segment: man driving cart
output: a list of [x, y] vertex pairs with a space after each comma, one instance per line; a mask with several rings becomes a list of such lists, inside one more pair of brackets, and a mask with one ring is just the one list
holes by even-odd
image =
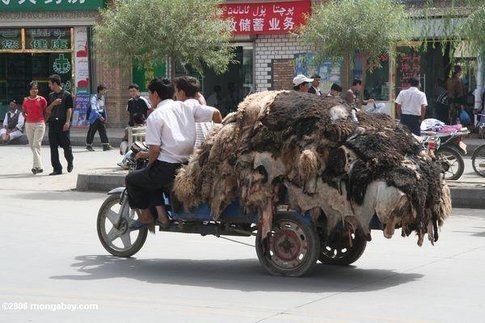
[[[151, 81], [148, 86], [150, 100], [156, 108], [147, 119], [146, 132], [146, 143], [149, 147], [149, 152], [140, 152], [136, 158], [148, 158], [148, 167], [135, 171], [127, 175], [125, 180], [130, 208], [141, 210], [138, 219], [130, 224], [130, 229], [138, 229], [148, 226], [153, 228], [153, 217], [150, 211], [150, 207], [154, 207], [158, 213], [156, 223], [165, 229], [170, 223], [164, 204], [163, 193], [169, 193], [178, 168], [187, 161], [192, 153], [196, 138], [196, 122], [209, 122], [222, 123], [222, 116], [216, 108], [202, 105], [185, 106], [183, 102], [173, 100], [174, 92], [174, 84], [166, 78], [159, 78]], [[177, 91], [189, 91], [189, 89], [177, 88]]]

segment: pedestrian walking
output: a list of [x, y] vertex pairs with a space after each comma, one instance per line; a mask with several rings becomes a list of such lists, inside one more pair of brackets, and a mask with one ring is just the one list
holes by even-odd
[[94, 148], [92, 146], [95, 134], [98, 132], [103, 146], [103, 151], [111, 150], [112, 148], [109, 142], [105, 125], [107, 121], [107, 111], [105, 102], [106, 88], [104, 85], [98, 85], [97, 90], [97, 94], [91, 98], [91, 106], [89, 116], [89, 127], [86, 140], [86, 149], [89, 151], [94, 151]]
[[13, 140], [22, 136], [23, 135], [24, 119], [22, 112], [18, 107], [16, 100], [12, 99], [9, 103], [10, 110], [5, 115], [3, 123], [3, 127], [0, 131], [0, 142], [7, 143]]
[[67, 162], [67, 171], [70, 172], [73, 170], [73, 157], [70, 139], [70, 124], [73, 108], [73, 101], [71, 93], [62, 89], [61, 84], [61, 79], [59, 75], [55, 74], [49, 77], [48, 86], [53, 91], [49, 94], [48, 103], [48, 107], [46, 108], [47, 120], [49, 127], [48, 134], [53, 172], [48, 175], [58, 175], [62, 174], [62, 165], [60, 162], [58, 148], [61, 147], [64, 152], [64, 156]]
[[133, 127], [135, 123], [134, 122], [134, 114], [142, 114], [146, 120], [147, 116], [148, 118], [149, 110], [151, 110], [151, 106], [147, 99], [141, 96], [138, 84], [132, 84], [128, 86], [130, 99], [128, 100], [127, 110], [129, 113], [129, 126]]
[[423, 121], [426, 114], [427, 101], [425, 93], [419, 90], [419, 81], [412, 77], [409, 81], [410, 87], [401, 91], [395, 101], [396, 104], [398, 117], [400, 116], [400, 123], [408, 127], [414, 135], [420, 136], [420, 123]]
[[33, 158], [33, 166], [31, 170], [34, 175], [43, 172], [43, 167], [41, 157], [41, 148], [42, 142], [45, 132], [45, 116], [47, 104], [47, 100], [43, 97], [38, 95], [38, 82], [31, 82], [29, 85], [29, 96], [25, 98], [22, 105], [25, 118], [25, 131], [29, 144], [30, 149], [32, 150]]

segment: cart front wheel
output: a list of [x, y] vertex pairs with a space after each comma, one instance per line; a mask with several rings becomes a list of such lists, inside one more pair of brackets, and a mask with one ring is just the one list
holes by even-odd
[[273, 275], [278, 275], [298, 277], [307, 273], [315, 266], [320, 250], [320, 240], [312, 223], [306, 222], [304, 218], [300, 214], [288, 213], [279, 213], [275, 215], [272, 229], [266, 238], [262, 239], [260, 229], [256, 237], [256, 250], [259, 261], [268, 272]]
[[98, 238], [105, 249], [112, 255], [120, 257], [130, 257], [137, 253], [143, 246], [147, 237], [147, 228], [133, 231], [128, 228], [129, 224], [137, 218], [136, 212], [130, 208], [126, 198], [121, 199], [120, 195], [110, 195], [105, 201], [98, 212], [97, 225]]

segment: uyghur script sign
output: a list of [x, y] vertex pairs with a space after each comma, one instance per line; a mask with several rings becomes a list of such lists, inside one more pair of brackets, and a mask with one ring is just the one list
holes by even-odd
[[103, 7], [105, 2], [104, 0], [0, 0], [0, 12], [11, 11], [9, 12], [24, 11], [40, 11], [63, 10], [67, 11], [74, 10], [96, 10]]
[[283, 34], [292, 32], [296, 32], [301, 25], [305, 24], [306, 16], [310, 15], [311, 8], [311, 4], [309, 0], [302, 1], [282, 2], [252, 3], [235, 3], [225, 4], [222, 6], [223, 12], [223, 16], [229, 23], [234, 34]]

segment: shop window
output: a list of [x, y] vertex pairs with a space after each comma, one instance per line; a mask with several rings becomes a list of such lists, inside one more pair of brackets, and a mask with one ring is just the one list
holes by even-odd
[[25, 45], [25, 49], [48, 51], [56, 51], [71, 50], [71, 30], [68, 28], [38, 28], [36, 29], [26, 29]]
[[71, 91], [73, 83], [72, 77], [74, 65], [72, 51], [72, 28], [7, 28], [0, 30], [0, 113], [6, 110], [8, 100], [15, 99], [20, 103], [27, 94], [27, 85], [32, 81], [37, 81], [39, 85], [40, 95], [47, 96], [49, 92], [48, 85], [48, 76], [52, 74], [60, 74], [62, 81], [62, 85], [64, 89]]
[[389, 96], [389, 57], [386, 55], [382, 55], [380, 58], [380, 64], [375, 66], [371, 73], [369, 70], [366, 74], [365, 89], [365, 97], [372, 98], [378, 101], [387, 101], [390, 99]]

